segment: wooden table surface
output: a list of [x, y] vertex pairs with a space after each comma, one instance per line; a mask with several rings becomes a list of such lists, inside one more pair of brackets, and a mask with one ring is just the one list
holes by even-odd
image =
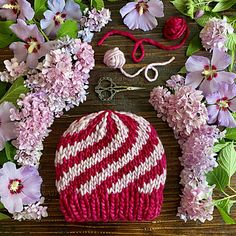
[[[44, 150], [39, 169], [43, 179], [42, 192], [46, 199], [46, 204], [48, 207], [49, 217], [39, 221], [26, 221], [20, 222], [11, 220], [0, 222], [0, 235], [21, 235], [25, 234], [38, 235], [67, 235], [67, 234], [80, 235], [149, 235], [236, 235], [236, 226], [232, 225], [225, 225], [216, 211], [215, 212], [213, 221], [202, 224], [198, 222], [189, 222], [185, 223], [176, 216], [177, 210], [180, 200], [180, 193], [179, 176], [181, 168], [178, 158], [181, 153], [172, 131], [167, 124], [156, 118], [156, 114], [152, 107], [148, 102], [149, 94], [153, 87], [164, 83], [171, 75], [176, 73], [184, 64], [186, 59], [185, 57], [186, 45], [177, 51], [163, 51], [150, 46], [145, 46], [146, 52], [146, 57], [141, 63], [137, 64], [132, 63], [131, 59], [131, 52], [133, 45], [128, 39], [116, 36], [108, 39], [102, 47], [97, 47], [96, 43], [103, 33], [113, 29], [128, 30], [122, 23], [122, 20], [119, 14], [119, 10], [126, 1], [117, 1], [119, 2], [106, 4], [112, 12], [112, 17], [113, 21], [100, 33], [95, 36], [93, 43], [95, 51], [96, 65], [91, 74], [90, 83], [89, 94], [86, 102], [78, 107], [64, 114], [61, 118], [56, 120], [52, 127], [52, 131], [44, 143]], [[62, 214], [59, 208], [59, 196], [55, 187], [54, 157], [56, 146], [60, 136], [68, 127], [73, 120], [80, 116], [104, 109], [112, 109], [120, 111], [128, 111], [142, 116], [152, 123], [156, 129], [164, 145], [167, 156], [168, 172], [167, 181], [164, 193], [164, 203], [161, 215], [155, 222], [129, 223], [86, 223], [70, 224], [65, 222]], [[125, 67], [127, 71], [132, 72], [151, 62], [162, 61], [168, 60], [171, 56], [175, 56], [176, 60], [170, 65], [159, 68], [159, 78], [157, 82], [149, 83], [144, 79], [142, 75], [133, 80], [125, 78], [120, 72], [106, 67], [102, 62], [104, 53], [115, 46], [119, 46], [122, 51], [125, 52], [127, 63]], [[99, 78], [104, 76], [108, 76], [113, 78], [118, 84], [122, 84], [145, 87], [147, 89], [140, 92], [126, 92], [118, 94], [112, 102], [101, 102], [97, 97], [94, 90]], [[159, 26], [151, 32], [134, 31], [133, 33], [139, 37], [144, 36], [152, 38], [166, 44], [177, 43], [175, 42], [168, 42], [162, 38], [162, 28], [166, 19], [171, 16], [176, 15], [180, 15], [168, 1], [164, 1], [165, 9], [165, 17], [159, 20]], [[11, 51], [1, 49], [0, 52], [0, 69], [3, 69], [3, 60], [11, 58]], [[199, 27], [187, 18], [191, 32], [190, 40], [195, 33], [199, 31]], [[236, 211], [234, 208], [233, 215], [236, 219]]]

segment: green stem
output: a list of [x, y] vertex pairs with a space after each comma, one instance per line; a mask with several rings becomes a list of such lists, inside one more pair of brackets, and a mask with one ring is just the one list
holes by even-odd
[[31, 20], [37, 25], [39, 30], [46, 40], [47, 41], [49, 42], [50, 41], [48, 37], [45, 33], [41, 28], [38, 23], [35, 19]]
[[230, 186], [227, 187], [233, 192], [236, 193], [236, 190]]
[[221, 198], [223, 199], [214, 200], [215, 203], [228, 199], [230, 199], [236, 197], [236, 193], [235, 195], [232, 195], [227, 197]]
[[233, 49], [231, 52], [231, 62], [230, 69], [229, 69], [231, 73], [233, 71], [234, 67], [235, 53], [235, 52]]

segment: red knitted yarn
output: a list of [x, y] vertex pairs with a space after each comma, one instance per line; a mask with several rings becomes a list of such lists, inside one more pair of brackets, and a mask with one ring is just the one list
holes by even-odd
[[130, 113], [110, 111], [103, 111], [91, 114], [73, 122], [61, 138], [58, 144], [55, 161], [56, 171], [56, 184], [60, 197], [60, 206], [67, 222], [100, 221], [122, 221], [151, 220], [155, 218], [159, 215], [163, 201], [163, 192], [166, 175], [166, 159], [163, 147], [158, 137], [154, 128], [143, 118]]
[[[170, 40], [174, 40], [180, 38], [185, 32], [185, 34], [181, 42], [176, 45], [170, 46], [166, 46], [152, 39], [148, 38], [139, 39], [139, 40], [131, 34], [132, 33], [117, 30], [113, 30], [107, 33], [99, 40], [98, 45], [99, 46], [109, 37], [113, 35], [121, 35], [129, 38], [135, 42], [135, 44], [132, 53], [132, 58], [135, 63], [142, 61], [145, 55], [145, 52], [143, 48], [143, 43], [147, 43], [157, 47], [164, 50], [175, 50], [181, 47], [186, 41], [189, 35], [189, 29], [187, 24], [184, 18], [180, 17], [172, 17], [167, 20], [163, 29], [163, 33], [164, 37]], [[141, 53], [140, 57], [136, 57], [136, 53], [140, 47]]]

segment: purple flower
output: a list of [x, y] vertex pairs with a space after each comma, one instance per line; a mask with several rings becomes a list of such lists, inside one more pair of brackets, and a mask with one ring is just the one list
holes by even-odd
[[222, 49], [220, 50], [226, 51], [227, 49], [225, 46], [225, 44], [227, 40], [227, 35], [234, 32], [234, 31], [233, 27], [229, 24], [228, 25], [227, 20], [225, 17], [222, 21], [222, 19], [213, 18], [209, 20], [201, 31], [200, 33], [200, 37], [202, 42], [203, 47], [206, 49], [212, 50], [215, 48]]
[[40, 22], [41, 28], [45, 30], [46, 34], [52, 36], [53, 38], [56, 34], [56, 33], [62, 24], [68, 19], [73, 19], [78, 21], [82, 16], [82, 13], [79, 4], [77, 4], [72, 0], [67, 0], [66, 4], [64, 0], [48, 0], [48, 6], [50, 10], [45, 11], [44, 15], [45, 19], [42, 19]]
[[34, 11], [31, 6], [31, 5], [28, 1], [24, 0], [0, 0], [0, 16], [7, 19], [7, 20], [11, 20], [15, 21], [17, 18], [25, 20], [25, 19], [30, 20], [34, 17]]
[[192, 56], [188, 58], [185, 65], [188, 72], [189, 72], [186, 77], [185, 84], [195, 89], [199, 87], [199, 90], [201, 90], [205, 96], [210, 93], [215, 92], [219, 83], [225, 82], [231, 84], [233, 83], [235, 78], [236, 78], [236, 74], [234, 73], [223, 71], [225, 69], [230, 65], [231, 60], [230, 56], [226, 53], [216, 48], [213, 51], [211, 62], [208, 58], [201, 56]]
[[11, 213], [17, 212], [21, 212], [23, 209], [23, 205], [26, 205], [34, 203], [39, 200], [41, 196], [40, 189], [41, 184], [42, 180], [38, 172], [34, 167], [28, 166], [24, 166], [16, 170], [16, 165], [11, 162], [6, 162], [0, 170], [0, 181], [1, 185], [0, 192], [0, 199], [5, 208]]
[[14, 50], [14, 55], [17, 59], [19, 62], [24, 61], [26, 61], [27, 66], [31, 68], [35, 68], [38, 63], [38, 59], [39, 59], [43, 56], [49, 51], [51, 44], [51, 42], [45, 42], [44, 38], [40, 33], [36, 25], [28, 25], [22, 20], [18, 19], [16, 24], [15, 24], [10, 27], [13, 32], [17, 35], [17, 37], [24, 41], [25, 42], [15, 42], [10, 45], [10, 49]]
[[136, 29], [141, 29], [145, 31], [151, 30], [157, 26], [158, 24], [156, 17], [163, 17], [164, 15], [163, 9], [164, 7], [162, 1], [158, 0], [137, 0], [139, 1], [131, 2], [127, 3], [125, 6], [120, 9], [120, 13], [124, 19], [124, 24], [128, 26], [128, 28], [133, 30]]
[[0, 151], [3, 150], [5, 145], [6, 141], [17, 138], [15, 122], [12, 122], [10, 118], [10, 110], [13, 109], [14, 111], [15, 107], [12, 103], [8, 102], [2, 102], [4, 103], [0, 104]]
[[236, 122], [232, 115], [231, 116], [231, 112], [236, 112], [236, 84], [232, 84], [222, 83], [223, 84], [219, 84], [217, 92], [210, 94], [206, 97], [207, 103], [210, 105], [207, 107], [209, 119], [208, 122], [209, 124], [218, 123], [218, 125], [232, 128], [236, 126]]

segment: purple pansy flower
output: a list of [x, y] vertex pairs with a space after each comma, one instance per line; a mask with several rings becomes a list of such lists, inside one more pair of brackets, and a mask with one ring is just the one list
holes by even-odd
[[131, 2], [127, 3], [125, 6], [120, 9], [120, 13], [124, 19], [124, 24], [128, 26], [128, 28], [133, 30], [136, 29], [141, 29], [145, 31], [151, 30], [156, 27], [158, 23], [156, 19], [156, 17], [162, 17], [164, 16], [163, 7], [164, 9], [163, 2], [159, 0], [137, 0], [139, 1]]
[[10, 118], [11, 113], [10, 112], [11, 109], [15, 109], [15, 107], [12, 103], [8, 102], [2, 102], [4, 103], [0, 104], [0, 151], [4, 149], [5, 143], [10, 140], [15, 139], [17, 138], [16, 131], [15, 122], [12, 122]]
[[222, 83], [217, 88], [217, 92], [215, 92], [207, 96], [206, 99], [209, 106], [207, 107], [208, 111], [209, 120], [208, 121], [209, 124], [218, 123], [218, 125], [233, 128], [231, 127], [236, 127], [236, 122], [231, 113], [232, 112], [236, 112], [236, 84], [232, 84]]
[[185, 84], [195, 89], [199, 87], [199, 90], [201, 90], [205, 96], [210, 93], [215, 92], [219, 83], [225, 82], [231, 84], [233, 83], [235, 78], [236, 78], [236, 74], [234, 73], [224, 71], [229, 65], [231, 61], [231, 57], [227, 53], [215, 48], [213, 51], [211, 62], [208, 58], [201, 56], [192, 56], [188, 58], [185, 65], [188, 72], [189, 72], [186, 77]]
[[34, 17], [34, 11], [31, 6], [31, 5], [28, 1], [24, 0], [0, 0], [0, 16], [7, 19], [7, 20], [11, 20], [15, 21], [17, 18], [25, 20], [25, 19], [30, 20]]
[[40, 199], [41, 195], [40, 191], [40, 187], [42, 182], [42, 178], [40, 177], [38, 172], [36, 168], [31, 166], [24, 166], [16, 170], [16, 165], [11, 162], [6, 162], [0, 170], [0, 181], [1, 185], [0, 192], [0, 200], [4, 206], [10, 213], [21, 212], [23, 209], [23, 205], [33, 204]]
[[44, 38], [40, 33], [36, 25], [27, 25], [23, 20], [19, 19], [18, 19], [16, 24], [10, 26], [11, 30], [17, 35], [17, 37], [24, 41], [25, 42], [15, 42], [10, 45], [10, 50], [11, 48], [14, 52], [14, 57], [16, 57], [19, 62], [24, 61], [26, 61], [26, 63], [30, 68], [34, 68], [38, 63], [38, 59], [39, 59], [43, 56], [50, 50], [51, 44], [52, 42], [45, 42]]
[[44, 15], [45, 19], [42, 19], [40, 22], [41, 28], [45, 30], [46, 34], [51, 36], [55, 36], [57, 31], [60, 27], [65, 21], [67, 19], [73, 19], [78, 21], [82, 16], [82, 13], [79, 4], [77, 4], [72, 0], [67, 0], [66, 4], [64, 0], [49, 0], [48, 2], [48, 6], [50, 10], [45, 11]]

